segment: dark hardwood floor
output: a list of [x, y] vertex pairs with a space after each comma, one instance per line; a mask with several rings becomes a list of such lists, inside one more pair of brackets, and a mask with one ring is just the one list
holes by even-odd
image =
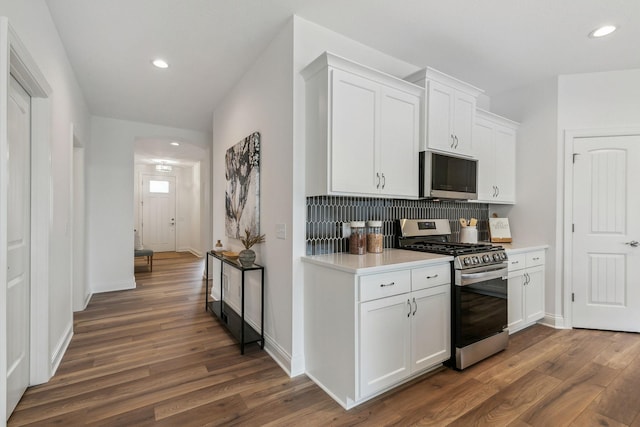
[[207, 425], [276, 426], [428, 425], [593, 426], [640, 426], [640, 334], [579, 330], [555, 330], [542, 326], [534, 326], [511, 337], [508, 349], [462, 372], [442, 369], [348, 411], [344, 410], [304, 375], [291, 379], [258, 345], [249, 345], [246, 355], [240, 356], [238, 346], [216, 319], [204, 311], [203, 261], [187, 254], [155, 254], [153, 273], [147, 273], [143, 259], [136, 261], [137, 290], [95, 294], [86, 310], [75, 315], [75, 335], [56, 375], [46, 384], [29, 388], [9, 421], [9, 426], [46, 425], [146, 426], [150, 425], [186, 427]]

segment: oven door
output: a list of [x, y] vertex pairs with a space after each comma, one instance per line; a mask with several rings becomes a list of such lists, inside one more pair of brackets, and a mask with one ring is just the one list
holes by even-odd
[[501, 332], [507, 327], [507, 263], [502, 264], [465, 270], [455, 270], [456, 276], [454, 291], [453, 308], [454, 318], [454, 337], [455, 347], [461, 348]]

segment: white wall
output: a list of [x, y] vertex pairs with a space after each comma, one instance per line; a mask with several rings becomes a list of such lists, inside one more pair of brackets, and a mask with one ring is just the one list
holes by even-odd
[[86, 219], [85, 208], [86, 204], [85, 197], [86, 193], [85, 188], [85, 161], [84, 157], [85, 151], [83, 147], [74, 147], [73, 156], [73, 249], [73, 311], [81, 311], [85, 309], [90, 299], [91, 295], [87, 282], [86, 269]]
[[[243, 249], [240, 242], [225, 236], [225, 151], [255, 131], [261, 133], [260, 174], [260, 232], [266, 235], [266, 243], [254, 246], [257, 257], [256, 263], [265, 265], [265, 330], [267, 350], [288, 370], [290, 369], [292, 320], [291, 315], [292, 225], [292, 155], [293, 149], [292, 126], [292, 28], [290, 23], [274, 40], [214, 111], [213, 122], [214, 141], [212, 158], [213, 184], [213, 241], [220, 239], [226, 248], [237, 250]], [[285, 240], [275, 239], [275, 227], [278, 223], [287, 225], [288, 234]], [[258, 313], [251, 312], [249, 317], [258, 318]], [[253, 302], [249, 302], [250, 306], [257, 307]], [[257, 294], [249, 300], [255, 301]]]
[[51, 193], [52, 197], [51, 216], [49, 276], [49, 341], [50, 359], [57, 363], [72, 332], [71, 220], [72, 216], [72, 198], [73, 142], [70, 130], [73, 124], [74, 131], [80, 141], [85, 141], [89, 139], [90, 126], [89, 113], [83, 97], [45, 2], [41, 0], [22, 2], [3, 0], [0, 3], [0, 15], [7, 16], [11, 25], [27, 48], [52, 88], [51, 105]]
[[557, 188], [558, 176], [557, 115], [557, 78], [552, 78], [527, 87], [521, 88], [492, 97], [491, 104], [494, 112], [521, 123], [518, 133], [516, 152], [516, 206], [490, 206], [490, 214], [495, 212], [502, 216], [508, 217], [514, 243], [521, 244], [550, 244], [546, 257], [545, 308], [548, 321], [562, 317], [561, 293], [561, 278], [557, 266], [562, 264], [562, 249], [557, 246], [557, 233], [558, 197]]
[[[304, 255], [306, 205], [304, 191], [304, 81], [299, 74], [300, 70], [324, 51], [329, 50], [392, 74], [403, 76], [415, 71], [417, 67], [402, 62], [326, 29], [294, 16], [283, 29], [252, 67], [240, 80], [214, 112], [213, 180], [214, 184], [213, 238], [222, 240], [225, 246], [231, 249], [242, 249], [239, 242], [224, 236], [224, 156], [227, 149], [254, 131], [261, 132], [261, 197], [260, 202], [261, 232], [267, 234], [267, 242], [257, 247], [258, 262], [266, 265], [265, 329], [268, 350], [290, 374], [294, 375], [304, 372], [303, 314], [302, 310], [303, 284], [300, 256]], [[275, 239], [275, 224], [285, 224], [288, 233], [285, 240]]]
[[[604, 134], [608, 131], [615, 132], [633, 128], [637, 131], [640, 127], [640, 69], [566, 75], [561, 75], [558, 79], [558, 146], [561, 157], [558, 167], [559, 186], [559, 200], [564, 201], [564, 175], [566, 170], [571, 167], [571, 160], [570, 155], [565, 158], [565, 133], [573, 131], [598, 131]], [[565, 214], [564, 203], [559, 203], [559, 220], [564, 220]], [[558, 239], [558, 250], [564, 246], [564, 234], [559, 234]], [[569, 267], [571, 260], [566, 260], [563, 265]], [[558, 227], [560, 231], [565, 232], [561, 222]], [[567, 209], [566, 215], [570, 216], [571, 210]], [[565, 287], [571, 287], [571, 283], [565, 283]], [[566, 312], [570, 312], [570, 307], [566, 305]], [[570, 318], [566, 324], [571, 325]]]
[[564, 271], [571, 260], [564, 260], [564, 227], [565, 213], [564, 176], [566, 167], [570, 166], [571, 159], [565, 158], [564, 137], [566, 131], [589, 130], [621, 130], [640, 127], [640, 69], [618, 71], [564, 75], [530, 86], [492, 97], [491, 102], [494, 112], [523, 123], [519, 133], [517, 156], [517, 205], [510, 207], [492, 207], [492, 210], [509, 217], [514, 240], [524, 243], [549, 243], [551, 247], [548, 253], [546, 277], [546, 322], [559, 327], [570, 326], [570, 319], [566, 319], [565, 292]]
[[87, 195], [88, 277], [92, 292], [102, 292], [133, 288], [135, 284], [133, 271], [134, 223], [134, 141], [138, 138], [174, 139], [196, 144], [205, 148], [210, 147], [211, 135], [206, 133], [142, 123], [98, 117], [93, 117], [91, 143], [87, 148]]
[[640, 69], [566, 75], [559, 76], [558, 83], [558, 127], [561, 132], [565, 130], [590, 129], [622, 129], [640, 124]]

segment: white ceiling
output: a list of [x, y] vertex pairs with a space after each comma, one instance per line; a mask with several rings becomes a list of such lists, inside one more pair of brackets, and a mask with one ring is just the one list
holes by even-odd
[[[489, 96], [554, 75], [640, 67], [640, 1], [636, 0], [90, 0], [46, 0], [92, 114], [109, 117], [211, 132], [212, 113], [219, 102], [293, 14], [297, 15], [419, 67], [428, 65], [485, 89]], [[588, 39], [587, 33], [606, 22], [620, 25], [619, 31], [604, 39]], [[168, 70], [157, 70], [149, 62], [159, 55], [170, 63]]]

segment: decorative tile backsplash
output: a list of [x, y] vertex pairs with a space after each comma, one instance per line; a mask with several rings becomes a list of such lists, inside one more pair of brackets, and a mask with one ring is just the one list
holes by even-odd
[[458, 241], [460, 229], [459, 218], [463, 217], [467, 219], [473, 217], [478, 219], [478, 237], [480, 241], [489, 239], [488, 224], [488, 204], [451, 201], [410, 200], [328, 196], [307, 197], [306, 242], [306, 254], [311, 255], [342, 252], [348, 252], [348, 238], [343, 237], [342, 231], [343, 223], [354, 221], [380, 220], [383, 222], [384, 248], [396, 247], [396, 220], [404, 218], [449, 219], [452, 233], [451, 240]]

